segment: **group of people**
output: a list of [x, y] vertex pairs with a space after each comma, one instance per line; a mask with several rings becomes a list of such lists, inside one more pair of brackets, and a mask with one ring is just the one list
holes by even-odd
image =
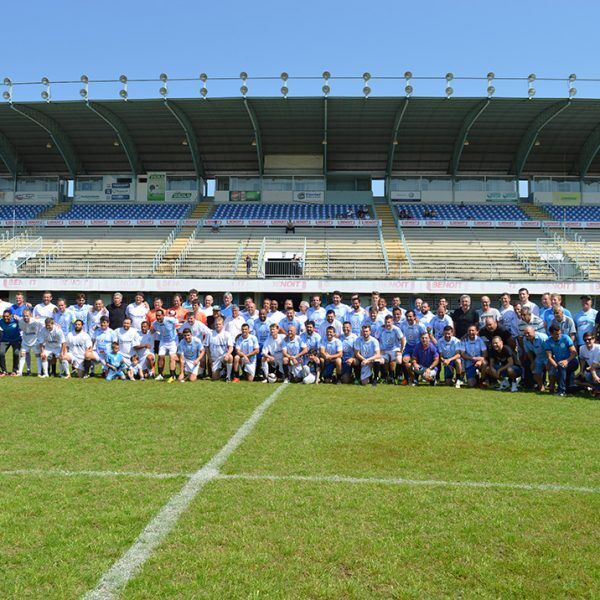
[[[118, 292], [107, 307], [100, 298], [90, 305], [82, 292], [71, 306], [46, 291], [35, 306], [27, 302], [23, 294], [17, 294], [13, 304], [0, 301], [0, 376], [31, 374], [31, 360], [36, 359], [38, 377], [102, 376], [108, 379], [190, 381], [205, 377], [230, 381], [294, 382], [375, 385], [379, 383], [409, 385], [496, 386], [502, 390], [529, 388], [562, 395], [582, 389], [600, 397], [600, 346], [597, 341], [600, 319], [589, 295], [581, 296], [581, 309], [573, 315], [563, 306], [560, 293], [543, 294], [539, 306], [530, 301], [528, 289], [522, 288], [514, 305], [510, 294], [502, 294], [496, 309], [488, 296], [483, 296], [477, 309], [467, 294], [460, 297], [457, 309], [451, 310], [446, 299], [441, 297], [434, 312], [426, 300], [416, 297], [413, 306], [404, 308], [398, 295], [388, 299], [374, 291], [365, 308], [356, 293], [344, 304], [341, 292], [333, 291], [330, 303], [323, 307], [320, 294], [296, 306], [286, 299], [280, 311], [278, 300], [265, 298], [259, 308], [250, 296], [241, 307], [233, 303], [232, 293], [224, 293], [221, 306], [208, 294], [201, 300], [198, 291], [192, 288], [185, 298], [175, 293], [168, 306], [162, 298], [154, 298], [151, 307], [141, 292], [135, 295], [134, 301], [126, 305]], [[13, 369], [7, 373], [6, 352], [13, 351]]]

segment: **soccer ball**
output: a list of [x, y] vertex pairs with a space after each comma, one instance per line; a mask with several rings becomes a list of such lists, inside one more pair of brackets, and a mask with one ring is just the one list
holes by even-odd
[[268, 382], [270, 383], [274, 383], [277, 381], [277, 377], [275, 373], [269, 373], [267, 377]]
[[304, 377], [303, 382], [305, 384], [311, 384], [315, 383], [316, 379], [315, 375], [311, 373]]

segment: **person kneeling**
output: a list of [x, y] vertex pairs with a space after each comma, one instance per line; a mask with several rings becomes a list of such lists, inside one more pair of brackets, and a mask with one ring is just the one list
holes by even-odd
[[437, 349], [430, 339], [429, 333], [422, 333], [420, 337], [420, 343], [416, 346], [412, 356], [412, 369], [415, 375], [415, 379], [411, 385], [417, 385], [419, 377], [423, 377], [423, 379], [431, 385], [436, 385], [437, 368], [439, 363], [439, 354]]
[[514, 360], [512, 350], [507, 346], [505, 346], [501, 338], [497, 336], [491, 339], [491, 346], [488, 352], [488, 359], [483, 372], [482, 377], [487, 379], [490, 384], [494, 383], [498, 383], [498, 390], [505, 390], [510, 387], [512, 392], [518, 392], [518, 384], [522, 371], [520, 366], [514, 364]]
[[126, 372], [128, 367], [123, 356], [119, 351], [119, 343], [115, 341], [116, 342], [112, 342], [111, 349], [112, 351], [106, 356], [106, 364], [107, 370], [106, 381], [110, 381], [117, 378], [124, 380], [126, 379]]

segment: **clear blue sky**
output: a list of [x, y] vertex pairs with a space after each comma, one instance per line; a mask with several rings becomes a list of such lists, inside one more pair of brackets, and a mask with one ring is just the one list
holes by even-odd
[[[306, 0], [292, 3], [251, 1], [187, 2], [108, 0], [97, 2], [55, 0], [51, 2], [34, 1], [2, 4], [2, 52], [0, 58], [0, 80], [8, 75], [16, 81], [37, 81], [44, 75], [52, 80], [77, 79], [84, 72], [92, 78], [117, 78], [122, 72], [132, 78], [157, 77], [163, 71], [171, 77], [198, 76], [202, 71], [211, 76], [238, 75], [243, 69], [251, 75], [278, 75], [284, 70], [293, 75], [320, 75], [325, 68], [335, 75], [402, 75], [407, 68], [417, 75], [442, 75], [451, 70], [455, 75], [484, 76], [490, 70], [499, 75], [567, 76], [574, 71], [579, 77], [600, 77], [597, 42], [600, 4], [594, 1], [483, 1], [427, 2]], [[289, 80], [290, 95], [318, 94], [323, 82], [297, 82]], [[240, 82], [209, 82], [211, 96], [239, 94]], [[483, 95], [486, 82], [453, 82], [457, 95]], [[413, 82], [416, 95], [443, 95], [444, 82]], [[282, 82], [250, 82], [250, 95], [277, 94]], [[372, 82], [373, 95], [402, 93], [404, 82]], [[565, 96], [567, 83], [537, 83], [539, 96]], [[332, 82], [332, 94], [360, 94], [362, 81]], [[526, 95], [526, 83], [495, 82], [499, 95]], [[171, 96], [197, 95], [200, 83], [170, 84]], [[156, 96], [159, 84], [130, 85], [130, 96]], [[90, 97], [116, 97], [119, 85], [91, 86]], [[15, 89], [15, 100], [39, 99], [41, 86]], [[600, 83], [576, 83], [580, 96], [600, 97]], [[54, 99], [78, 97], [79, 85], [51, 89]]]

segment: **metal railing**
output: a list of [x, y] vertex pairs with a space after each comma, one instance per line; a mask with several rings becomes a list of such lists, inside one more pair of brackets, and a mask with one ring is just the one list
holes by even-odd
[[139, 260], [134, 259], [126, 260], [119, 259], [109, 260], [84, 258], [76, 260], [63, 260], [43, 263], [42, 270], [42, 274], [50, 276], [54, 275], [59, 276], [80, 277], [91, 278], [99, 276], [122, 277], [151, 277], [153, 273], [151, 260]]
[[381, 227], [379, 226], [377, 227], [380, 245], [383, 256], [386, 274], [389, 275], [390, 271], [389, 259], [388, 254], [386, 249]]
[[264, 258], [266, 246], [266, 237], [263, 237], [259, 250], [257, 260], [257, 278], [265, 278], [265, 258]]
[[0, 237], [0, 258], [3, 258], [9, 255], [18, 249], [29, 244], [32, 238], [32, 237], [28, 230], [13, 236], [11, 232], [7, 232]]
[[542, 238], [536, 238], [536, 250], [539, 255], [541, 260], [555, 275], [556, 279], [573, 279], [577, 278], [579, 269], [574, 265], [565, 261], [565, 255], [561, 247], [557, 246], [554, 239]]
[[235, 256], [231, 274], [234, 278], [237, 273], [242, 256], [244, 247], [244, 242], [243, 240], [239, 242], [238, 248]]
[[49, 266], [59, 259], [63, 251], [63, 240], [59, 240], [53, 244], [43, 255], [39, 257], [39, 261], [36, 266], [36, 273], [46, 275]]
[[155, 254], [152, 260], [152, 270], [155, 271], [158, 267], [170, 249], [182, 228], [184, 223], [180, 220], [170, 233], [163, 243], [159, 248]]

